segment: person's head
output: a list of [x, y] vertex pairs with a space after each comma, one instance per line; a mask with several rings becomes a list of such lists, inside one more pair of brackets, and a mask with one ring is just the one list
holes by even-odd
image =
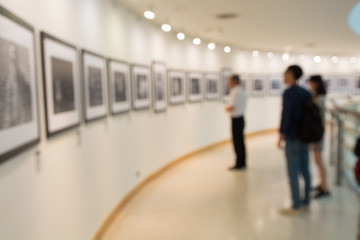
[[231, 88], [235, 87], [240, 84], [240, 76], [238, 75], [233, 75], [229, 78], [228, 83], [229, 87]]
[[326, 95], [326, 87], [324, 82], [321, 76], [319, 75], [314, 75], [310, 77], [309, 81], [311, 90], [317, 95]]
[[285, 84], [289, 85], [291, 86], [296, 84], [299, 79], [303, 76], [303, 72], [302, 68], [297, 65], [292, 65], [288, 67], [284, 74], [284, 80]]

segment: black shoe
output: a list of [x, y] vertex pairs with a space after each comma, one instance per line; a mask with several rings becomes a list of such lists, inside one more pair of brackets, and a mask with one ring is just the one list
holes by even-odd
[[326, 198], [324, 197], [329, 197], [331, 196], [330, 192], [326, 191], [324, 191], [320, 188], [316, 194], [315, 194], [313, 198], [315, 199]]
[[317, 192], [321, 190], [321, 185], [316, 186], [318, 187], [313, 187], [312, 190], [313, 191]]
[[243, 167], [239, 167], [236, 166], [229, 168], [229, 171], [239, 171], [245, 168]]

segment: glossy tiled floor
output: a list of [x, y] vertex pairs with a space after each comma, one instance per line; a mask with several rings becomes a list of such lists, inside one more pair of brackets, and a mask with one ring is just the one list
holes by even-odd
[[[271, 134], [260, 137], [252, 138], [247, 141], [249, 154], [248, 168], [246, 172], [228, 172], [226, 168], [232, 164], [232, 149], [230, 145], [223, 146], [195, 156], [171, 169], [151, 183], [132, 200], [118, 216], [106, 233], [103, 239], [108, 240], [277, 240], [350, 240], [355, 239], [358, 221], [359, 205], [357, 198], [345, 187], [332, 187], [332, 198], [312, 202], [311, 211], [308, 215], [293, 217], [285, 217], [278, 214], [278, 209], [290, 204], [288, 187], [283, 153], [275, 147], [277, 135]], [[317, 183], [317, 177], [314, 173], [314, 182]], [[313, 173], [317, 172], [313, 166]], [[330, 172], [334, 170], [329, 167]]]

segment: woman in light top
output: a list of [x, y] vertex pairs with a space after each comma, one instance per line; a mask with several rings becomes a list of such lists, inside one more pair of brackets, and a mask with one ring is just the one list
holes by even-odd
[[[316, 199], [324, 197], [330, 196], [330, 194], [327, 183], [327, 175], [325, 166], [323, 160], [322, 154], [324, 146], [324, 140], [319, 141], [321, 142], [315, 143], [310, 145], [310, 148], [313, 153], [314, 159], [316, 163], [319, 172], [320, 180], [320, 185], [314, 188], [314, 198]], [[326, 89], [324, 81], [320, 75], [315, 75], [310, 77], [309, 81], [310, 83], [310, 87], [314, 95], [314, 101], [319, 108], [322, 119], [323, 126], [325, 127], [326, 100]]]

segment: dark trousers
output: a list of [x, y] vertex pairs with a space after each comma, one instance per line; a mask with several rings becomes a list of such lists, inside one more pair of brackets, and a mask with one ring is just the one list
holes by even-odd
[[237, 118], [232, 118], [232, 133], [234, 149], [236, 154], [236, 163], [235, 167], [246, 167], [246, 150], [244, 138], [244, 130], [245, 124], [244, 117], [239, 117]]

